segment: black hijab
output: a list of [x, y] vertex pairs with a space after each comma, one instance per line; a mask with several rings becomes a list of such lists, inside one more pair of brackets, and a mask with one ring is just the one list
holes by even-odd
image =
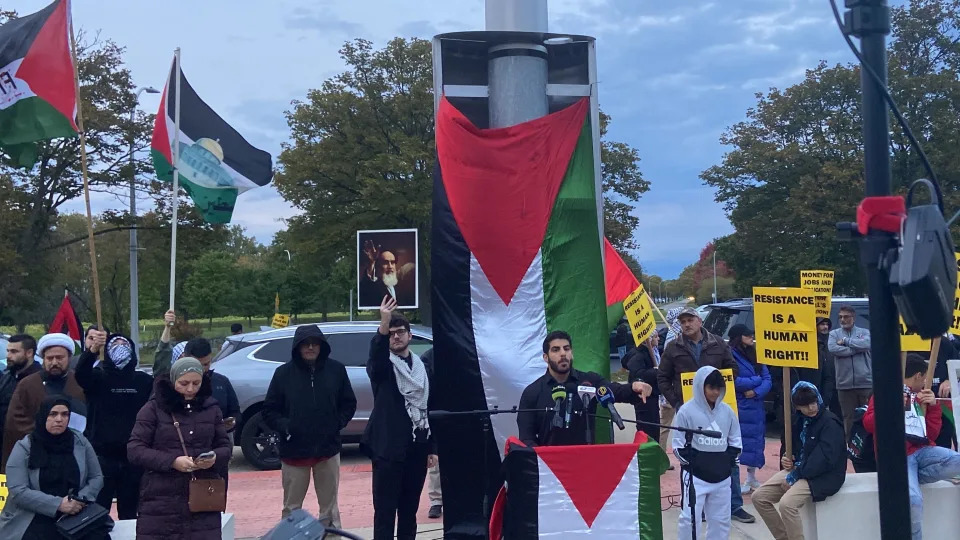
[[46, 422], [49, 415], [54, 406], [63, 405], [72, 410], [70, 399], [62, 395], [47, 397], [42, 403], [35, 418], [35, 429], [31, 436], [31, 448], [28, 464], [28, 469], [40, 469], [39, 486], [41, 491], [48, 494], [63, 497], [78, 491], [80, 486], [80, 472], [78, 463], [73, 454], [74, 440], [75, 436], [69, 427], [61, 434], [54, 435], [47, 431]]

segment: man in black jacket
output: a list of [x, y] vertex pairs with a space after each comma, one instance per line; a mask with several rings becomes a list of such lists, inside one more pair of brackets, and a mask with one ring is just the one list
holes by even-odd
[[[75, 376], [86, 397], [88, 410], [88, 418], [85, 435], [94, 447], [104, 476], [104, 484], [97, 497], [97, 503], [109, 510], [115, 496], [119, 520], [137, 519], [140, 481], [143, 470], [128, 463], [126, 449], [138, 413], [150, 398], [153, 387], [153, 377], [137, 370], [138, 360], [136, 349], [131, 340], [124, 336], [117, 334], [107, 337], [107, 333], [92, 329], [88, 333], [84, 352], [79, 357]], [[105, 345], [105, 360], [98, 368], [93, 367]]]
[[212, 389], [212, 397], [217, 400], [221, 410], [227, 432], [232, 433], [236, 424], [236, 420], [241, 413], [238, 398], [229, 378], [212, 370], [211, 365], [213, 358], [212, 348], [209, 341], [203, 338], [195, 338], [188, 341], [181, 355], [195, 358], [203, 365], [205, 372], [211, 377]]
[[25, 334], [20, 334], [9, 337], [6, 352], [6, 368], [0, 376], [0, 443], [2, 440], [5, 420], [14, 391], [21, 380], [34, 373], [41, 371], [40, 363], [35, 360], [36, 341], [32, 336]]
[[280, 434], [279, 453], [282, 464], [282, 483], [284, 494], [282, 517], [286, 518], [291, 512], [301, 508], [309, 486], [312, 473], [319, 506], [319, 519], [327, 525], [337, 528], [341, 527], [337, 496], [338, 492], [341, 443], [340, 431], [350, 422], [356, 410], [357, 402], [344, 365], [330, 358], [331, 349], [322, 331], [314, 324], [299, 326], [294, 335], [291, 361], [277, 368], [269, 385], [263, 408], [263, 417], [268, 426]]
[[381, 321], [377, 332], [372, 340], [366, 370], [371, 382], [374, 398], [374, 406], [360, 445], [372, 459], [373, 471], [374, 540], [393, 540], [396, 523], [396, 539], [401, 540], [413, 540], [417, 533], [416, 514], [428, 467], [437, 465], [437, 457], [428, 419], [427, 410], [433, 366], [425, 362], [409, 349], [411, 339], [410, 324], [402, 315], [393, 312], [398, 303], [392, 297], [384, 296], [380, 306]]
[[[800, 381], [792, 390], [792, 402], [797, 411], [792, 424], [793, 455], [781, 457], [781, 465], [783, 469], [756, 490], [752, 497], [753, 504], [775, 539], [803, 538], [803, 530], [800, 514], [801, 507], [811, 501], [818, 502], [838, 492], [845, 480], [847, 458], [844, 428], [840, 419], [831, 412], [824, 409], [824, 402], [817, 388], [808, 382]], [[779, 502], [779, 511], [773, 506]]]

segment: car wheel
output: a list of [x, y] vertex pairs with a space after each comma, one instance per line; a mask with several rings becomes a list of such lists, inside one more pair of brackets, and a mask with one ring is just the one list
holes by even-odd
[[241, 436], [241, 449], [244, 456], [253, 466], [261, 470], [279, 470], [281, 466], [278, 450], [278, 434], [267, 426], [263, 418], [262, 412], [258, 412], [245, 423]]

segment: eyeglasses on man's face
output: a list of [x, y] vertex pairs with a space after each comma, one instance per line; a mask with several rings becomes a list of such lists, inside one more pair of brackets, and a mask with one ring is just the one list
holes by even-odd
[[406, 329], [402, 328], [401, 329], [391, 330], [389, 330], [389, 336], [392, 337], [394, 336], [401, 337], [405, 336], [408, 332]]

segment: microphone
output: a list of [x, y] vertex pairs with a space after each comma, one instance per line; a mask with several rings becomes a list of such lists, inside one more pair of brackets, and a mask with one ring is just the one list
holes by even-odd
[[621, 417], [615, 407], [615, 400], [611, 390], [608, 386], [601, 386], [596, 391], [598, 404], [606, 407], [610, 413], [611, 418], [620, 430], [624, 430], [625, 426]]
[[582, 385], [577, 387], [578, 394], [582, 402], [584, 407], [584, 411], [589, 411], [589, 407], [590, 401], [596, 397], [596, 388], [592, 386], [584, 386]]
[[569, 428], [570, 426], [571, 417], [573, 405], [573, 401], [572, 399], [575, 394], [569, 391], [566, 395], [566, 407], [563, 428]]
[[563, 416], [561, 410], [561, 402], [567, 396], [566, 389], [563, 385], [557, 385], [552, 390], [550, 398], [554, 400], [554, 409], [556, 413], [552, 421], [552, 427], [557, 428], [563, 428]]

